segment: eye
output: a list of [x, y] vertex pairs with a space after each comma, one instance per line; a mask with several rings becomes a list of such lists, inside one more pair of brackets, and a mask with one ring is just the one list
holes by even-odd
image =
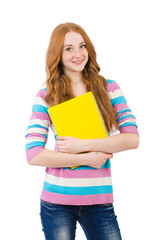
[[73, 48], [70, 47], [66, 48], [66, 51], [71, 51], [71, 49]]
[[86, 48], [86, 45], [84, 44], [79, 47], [83, 48]]

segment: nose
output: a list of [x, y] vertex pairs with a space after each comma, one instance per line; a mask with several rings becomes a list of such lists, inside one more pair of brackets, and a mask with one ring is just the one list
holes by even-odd
[[75, 49], [74, 53], [74, 57], [77, 58], [81, 58], [82, 55], [80, 49]]

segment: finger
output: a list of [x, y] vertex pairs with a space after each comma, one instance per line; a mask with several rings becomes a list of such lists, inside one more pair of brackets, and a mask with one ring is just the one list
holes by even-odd
[[60, 151], [59, 152], [64, 153], [66, 152], [62, 150], [58, 150]]
[[66, 151], [64, 149], [60, 149], [59, 151], [65, 153]]
[[60, 145], [56, 145], [59, 147], [57, 148], [66, 149], [66, 147], [62, 145], [58, 144]]
[[56, 144], [59, 146], [63, 146], [63, 142], [62, 142], [58, 140], [57, 142], [56, 140]]
[[66, 149], [61, 147], [58, 147], [59, 151], [62, 152], [66, 152]]
[[65, 149], [61, 149], [60, 152], [65, 153], [71, 153], [69, 151]]
[[65, 138], [61, 136], [62, 137], [57, 136], [57, 140], [63, 140]]
[[59, 140], [65, 140], [70, 139], [70, 137], [62, 136], [59, 137], [58, 135], [57, 138]]
[[106, 152], [105, 151], [106, 157], [113, 158], [113, 153], [110, 153]]

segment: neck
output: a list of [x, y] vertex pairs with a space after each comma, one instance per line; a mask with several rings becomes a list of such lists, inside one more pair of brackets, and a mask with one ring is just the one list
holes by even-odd
[[83, 83], [82, 73], [80, 72], [81, 73], [76, 72], [69, 74], [70, 73], [65, 73], [69, 76], [70, 76], [72, 84], [72, 86], [77, 86]]

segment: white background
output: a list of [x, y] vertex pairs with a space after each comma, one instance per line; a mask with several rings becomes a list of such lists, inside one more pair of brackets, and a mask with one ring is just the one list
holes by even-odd
[[[81, 25], [89, 35], [95, 47], [97, 54], [97, 60], [101, 68], [101, 73], [104, 77], [116, 80], [122, 89], [127, 100], [129, 106], [136, 117], [140, 135], [140, 145], [138, 149], [115, 154], [112, 163], [112, 169], [114, 192], [114, 205], [123, 237], [123, 240], [159, 240], [158, 223], [159, 206], [158, 187], [159, 180], [158, 175], [159, 170], [158, 143], [158, 123], [159, 119], [158, 108], [159, 54], [159, 38], [158, 34], [159, 10], [156, 0], [134, 0], [106, 1], [108, 0], [88, 1], [84, 0], [76, 1], [31, 0], [23, 1], [6, 1], [0, 3], [0, 42], [1, 116], [1, 165], [0, 169], [1, 185], [0, 189], [1, 195], [0, 213], [1, 223], [0, 239], [35, 240], [33, 239], [43, 240], [44, 238], [41, 228], [39, 213], [39, 199], [42, 187], [45, 168], [35, 167], [30, 167], [27, 163], [25, 155], [24, 137], [31, 112], [32, 105], [35, 95], [45, 81], [45, 56], [51, 33], [58, 24], [70, 21]], [[85, 235], [78, 224], [76, 240], [85, 240]], [[49, 135], [48, 148], [54, 148], [53, 135]]]

